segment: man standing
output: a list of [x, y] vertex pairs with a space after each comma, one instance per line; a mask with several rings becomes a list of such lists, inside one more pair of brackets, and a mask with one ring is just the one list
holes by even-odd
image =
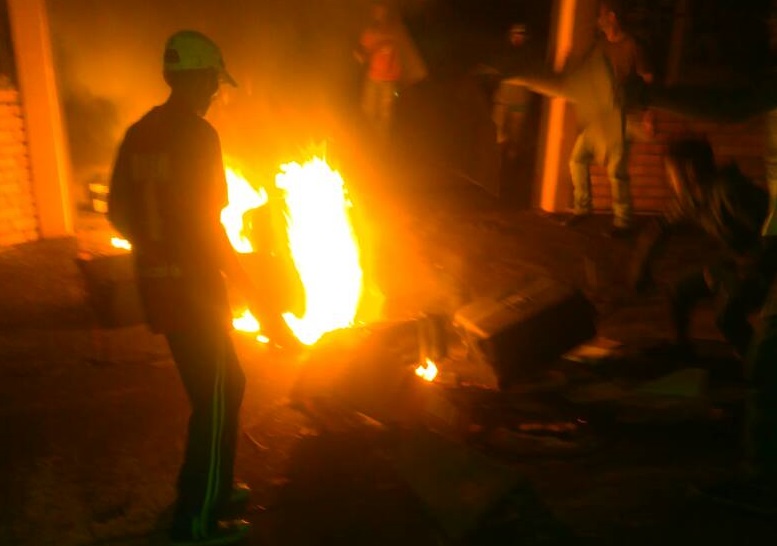
[[392, 18], [387, 4], [377, 0], [371, 7], [371, 22], [361, 35], [359, 42], [360, 48], [356, 54], [358, 60], [367, 65], [362, 98], [362, 109], [382, 140], [386, 138], [391, 124], [394, 104], [398, 91], [399, 82], [402, 75], [402, 68], [400, 54], [400, 30], [398, 24]]
[[601, 0], [597, 23], [605, 38], [595, 46], [593, 53], [601, 55], [608, 61], [613, 82], [613, 102], [607, 112], [583, 112], [578, 108], [578, 122], [584, 126], [575, 143], [570, 160], [570, 172], [574, 190], [574, 214], [566, 220], [565, 225], [574, 225], [592, 213], [592, 203], [589, 167], [594, 160], [604, 162], [611, 184], [614, 225], [610, 234], [615, 237], [629, 235], [632, 227], [632, 200], [628, 170], [628, 148], [623, 91], [623, 87], [627, 80], [637, 76], [649, 83], [654, 78], [647, 68], [641, 49], [633, 38], [622, 27], [623, 10], [618, 0]]
[[[248, 535], [248, 524], [237, 519], [223, 521], [229, 512], [248, 502], [248, 487], [233, 484], [233, 468], [245, 378], [230, 340], [231, 316], [222, 272], [254, 303], [256, 293], [230, 245], [220, 221], [220, 211], [227, 203], [227, 190], [219, 138], [213, 127], [203, 119], [222, 82], [236, 85], [225, 69], [220, 49], [207, 37], [196, 31], [181, 31], [168, 38], [164, 53], [164, 77], [171, 90], [168, 101], [152, 109], [128, 129], [117, 154], [109, 196], [109, 219], [119, 232], [132, 243], [138, 285], [147, 321], [152, 331], [165, 335], [192, 408], [185, 454], [178, 481], [178, 495], [171, 534], [175, 544], [232, 544]], [[284, 333], [277, 321], [251, 306], [271, 329]]]
[[[501, 81], [494, 95], [494, 103], [492, 115], [497, 131], [497, 143], [510, 158], [514, 157], [521, 142], [522, 131], [524, 127], [531, 94], [530, 90], [524, 86], [514, 85]], [[519, 73], [524, 72], [534, 59], [530, 58], [527, 48], [528, 35], [526, 24], [516, 23], [510, 26], [508, 34], [508, 49], [501, 59], [497, 60], [497, 68], [502, 74]]]

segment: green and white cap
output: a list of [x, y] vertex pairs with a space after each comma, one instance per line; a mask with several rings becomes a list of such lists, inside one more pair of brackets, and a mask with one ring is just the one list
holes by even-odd
[[220, 80], [233, 86], [238, 85], [227, 71], [220, 49], [212, 40], [200, 32], [191, 30], [183, 30], [172, 35], [166, 42], [163, 61], [165, 71], [174, 72], [212, 68], [217, 70]]

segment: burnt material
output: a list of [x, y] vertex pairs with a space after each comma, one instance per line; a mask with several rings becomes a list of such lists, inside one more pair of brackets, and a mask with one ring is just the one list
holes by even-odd
[[500, 389], [506, 389], [515, 384], [536, 376], [555, 360], [571, 349], [596, 335], [595, 311], [592, 305], [579, 290], [546, 277], [536, 277], [517, 289], [501, 297], [479, 299], [460, 309], [454, 316], [454, 323], [459, 328], [472, 356], [487, 363], [496, 372]]

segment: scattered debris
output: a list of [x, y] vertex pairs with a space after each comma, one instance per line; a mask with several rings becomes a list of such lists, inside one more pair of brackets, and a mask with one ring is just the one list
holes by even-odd
[[[539, 432], [535, 429], [528, 431], [524, 429], [514, 430], [504, 427], [498, 427], [485, 437], [485, 443], [488, 447], [504, 453], [508, 453], [513, 456], [530, 457], [542, 456], [546, 457], [576, 455], [584, 451], [585, 445], [571, 436], [566, 438], [548, 434], [537, 434], [529, 432]], [[546, 428], [541, 432], [549, 432]]]
[[647, 382], [638, 387], [637, 392], [651, 395], [697, 398], [706, 396], [708, 392], [708, 378], [709, 374], [706, 370], [698, 368], [686, 368], [664, 376], [656, 380]]
[[597, 337], [592, 340], [577, 347], [563, 356], [564, 359], [585, 364], [596, 364], [606, 359], [621, 355], [623, 346], [622, 342], [602, 337]]

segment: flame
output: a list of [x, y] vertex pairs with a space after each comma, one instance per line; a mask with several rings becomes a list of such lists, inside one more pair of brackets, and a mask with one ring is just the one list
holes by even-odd
[[438, 369], [435, 363], [430, 359], [426, 357], [425, 363], [418, 366], [415, 371], [416, 375], [420, 377], [429, 382], [432, 382], [436, 377], [438, 373]]
[[350, 219], [351, 204], [341, 175], [320, 158], [314, 158], [302, 164], [290, 163], [281, 166], [281, 172], [276, 175], [276, 186], [285, 193], [287, 232], [291, 255], [304, 287], [306, 312], [302, 318], [289, 313], [284, 314], [286, 322], [300, 341], [309, 345], [313, 344], [326, 332], [352, 326], [362, 294], [363, 280], [358, 243]]
[[130, 242], [125, 239], [115, 236], [111, 238], [111, 245], [116, 248], [126, 250], [132, 250], [132, 246]]
[[227, 181], [228, 197], [228, 205], [222, 209], [220, 218], [232, 246], [238, 253], [249, 253], [253, 251], [251, 243], [245, 235], [243, 219], [244, 214], [250, 210], [257, 208], [267, 203], [268, 197], [264, 189], [256, 190], [237, 170], [227, 167], [225, 171]]
[[233, 325], [237, 330], [249, 333], [258, 333], [260, 330], [260, 325], [258, 321], [247, 308], [242, 312], [237, 314], [233, 319]]
[[[359, 249], [350, 219], [351, 204], [342, 177], [322, 159], [314, 158], [302, 164], [292, 163], [282, 165], [276, 177], [276, 186], [283, 193], [290, 254], [304, 287], [305, 313], [301, 318], [289, 312], [283, 317], [296, 337], [303, 343], [311, 345], [327, 332], [352, 325], [361, 298], [363, 278], [360, 262]], [[221, 219], [232, 245], [239, 252], [246, 253], [254, 251], [246, 235], [243, 217], [247, 211], [263, 206], [269, 199], [264, 189], [256, 190], [235, 170], [227, 168], [229, 204], [222, 212]], [[252, 333], [261, 332], [261, 325], [246, 309], [235, 317], [233, 324], [237, 330]], [[270, 341], [264, 338], [259, 341]]]
[[256, 339], [258, 342], [266, 344], [270, 342], [269, 338], [260, 333], [261, 331], [261, 326], [259, 322], [248, 309], [245, 309], [241, 312], [236, 314], [233, 318], [233, 327], [237, 330], [242, 332], [256, 334]]
[[[254, 250], [251, 242], [246, 235], [243, 216], [250, 210], [260, 207], [267, 203], [268, 199], [266, 191], [261, 188], [257, 190], [245, 179], [239, 171], [230, 167], [225, 167], [225, 174], [227, 183], [228, 203], [221, 211], [220, 219], [232, 246], [238, 253], [249, 253]], [[268, 341], [266, 337], [259, 334], [261, 327], [259, 322], [247, 308], [241, 312], [235, 313], [233, 317], [233, 326], [236, 330], [241, 332], [257, 334], [257, 340], [264, 343]]]
[[[352, 325], [362, 295], [363, 279], [358, 245], [350, 219], [351, 203], [341, 176], [322, 159], [315, 158], [302, 164], [294, 163], [283, 165], [276, 177], [276, 186], [284, 194], [289, 251], [304, 287], [305, 313], [301, 318], [289, 313], [284, 314], [284, 318], [296, 337], [303, 343], [311, 345], [327, 332]], [[268, 201], [267, 192], [262, 188], [256, 189], [235, 169], [227, 167], [225, 171], [228, 191], [228, 205], [222, 210], [220, 218], [232, 246], [238, 253], [249, 253], [254, 250], [246, 232], [244, 216], [247, 212], [265, 205]], [[269, 339], [261, 333], [261, 324], [247, 309], [234, 313], [233, 324], [236, 330], [256, 335], [259, 342], [268, 343]], [[131, 250], [129, 241], [115, 237], [110, 241], [114, 247]]]

